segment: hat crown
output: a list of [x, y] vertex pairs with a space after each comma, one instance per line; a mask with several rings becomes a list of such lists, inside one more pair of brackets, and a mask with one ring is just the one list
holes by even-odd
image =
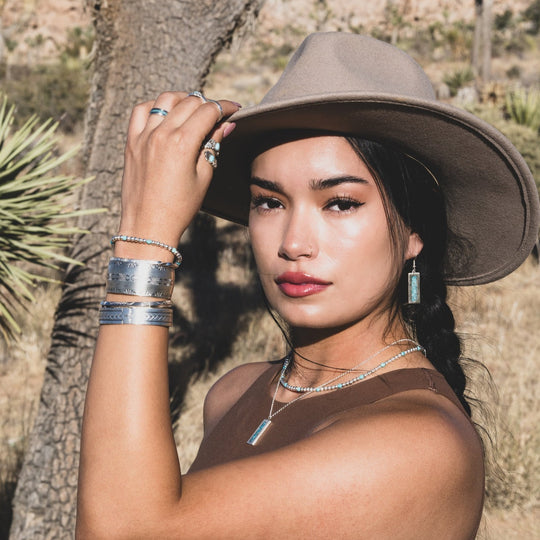
[[387, 94], [420, 99], [435, 100], [435, 94], [430, 81], [420, 66], [408, 55], [395, 47], [368, 36], [335, 32], [313, 33], [306, 38], [291, 58], [286, 68], [276, 84], [261, 101], [261, 105], [279, 101], [318, 95], [327, 97], [353, 93], [357, 94], [376, 95]]

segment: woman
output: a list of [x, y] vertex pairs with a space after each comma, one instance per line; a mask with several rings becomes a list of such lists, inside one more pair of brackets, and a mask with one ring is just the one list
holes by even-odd
[[[82, 438], [77, 530], [80, 538], [474, 538], [481, 515], [484, 475], [481, 443], [471, 421], [452, 314], [445, 302], [446, 284], [480, 284], [502, 277], [522, 263], [532, 248], [538, 231], [538, 194], [524, 160], [503, 136], [473, 116], [435, 101], [430, 83], [419, 66], [401, 51], [371, 38], [340, 33], [312, 34], [299, 48], [281, 78], [259, 106], [238, 112], [237, 103], [207, 100], [201, 93], [168, 93], [135, 108], [129, 126], [122, 194], [122, 217], [108, 276], [108, 295], [100, 316], [101, 326], [88, 391]], [[210, 212], [248, 225], [255, 258], [267, 301], [288, 325], [294, 349], [280, 362], [257, 362], [236, 368], [215, 384], [205, 401], [205, 437], [191, 470], [182, 477], [170, 425], [167, 377], [167, 328], [171, 310], [169, 301], [179, 240], [201, 205]]]

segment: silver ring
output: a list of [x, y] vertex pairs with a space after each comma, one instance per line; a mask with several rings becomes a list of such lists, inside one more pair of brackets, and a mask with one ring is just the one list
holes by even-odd
[[163, 117], [167, 116], [168, 112], [167, 110], [160, 108], [155, 107], [151, 109], [149, 114], [152, 115], [154, 114], [159, 115]]
[[208, 102], [207, 98], [199, 91], [194, 91], [190, 93], [189, 93], [187, 97], [194, 96], [200, 98], [203, 102], [204, 103]]
[[218, 155], [219, 157], [220, 151], [220, 147], [221, 147], [220, 143], [216, 141], [213, 139], [209, 139], [203, 147], [205, 149], [213, 150], [217, 158]]
[[219, 123], [223, 118], [224, 114], [223, 109], [221, 105], [218, 101], [211, 99], [207, 99], [208, 102], [215, 104], [218, 109], [219, 113], [219, 117], [216, 123]]
[[217, 157], [215, 151], [212, 149], [205, 149], [203, 154], [205, 159], [214, 169], [217, 168]]

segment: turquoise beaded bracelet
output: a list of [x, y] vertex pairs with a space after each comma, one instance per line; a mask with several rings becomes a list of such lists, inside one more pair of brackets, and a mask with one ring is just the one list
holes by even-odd
[[182, 256], [178, 250], [174, 247], [166, 244], [159, 241], [137, 237], [125, 235], [116, 235], [112, 237], [110, 242], [112, 246], [119, 241], [135, 243], [139, 243], [149, 245], [154, 245], [167, 250], [172, 253], [175, 259], [175, 262], [179, 267], [182, 261]]

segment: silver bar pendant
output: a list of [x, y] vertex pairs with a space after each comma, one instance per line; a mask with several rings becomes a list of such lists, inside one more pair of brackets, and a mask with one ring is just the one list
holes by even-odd
[[271, 420], [269, 418], [265, 418], [259, 425], [248, 440], [247, 443], [253, 446], [256, 445], [259, 440], [271, 424]]

